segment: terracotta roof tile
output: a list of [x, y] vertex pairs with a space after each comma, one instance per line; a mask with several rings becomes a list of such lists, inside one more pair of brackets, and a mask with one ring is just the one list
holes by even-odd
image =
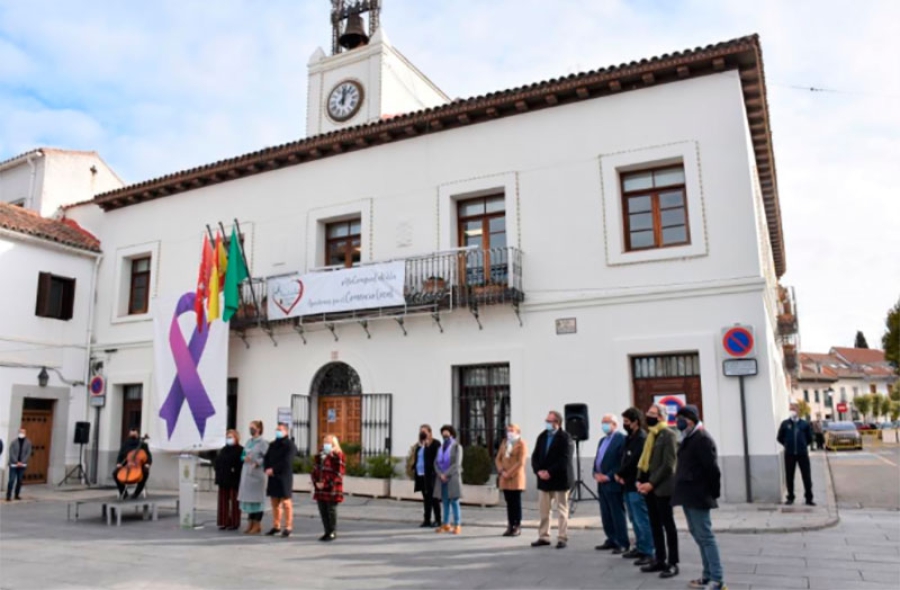
[[0, 203], [0, 229], [27, 235], [75, 248], [93, 252], [100, 252], [100, 242], [96, 237], [81, 227], [75, 222], [69, 219], [61, 221], [42, 217], [36, 213], [23, 208], [5, 203]]
[[447, 104], [343, 129], [264, 149], [142, 182], [97, 195], [94, 200], [106, 211], [250, 175], [418, 136], [490, 121], [500, 118], [602, 97], [727, 70], [735, 70], [739, 72], [750, 136], [765, 207], [776, 272], [780, 277], [786, 271], [786, 262], [761, 47], [757, 36], [753, 35], [729, 41], [539, 82], [465, 99], [453, 100]]
[[830, 352], [835, 355], [839, 356], [852, 364], [860, 364], [885, 363], [884, 351], [876, 349], [847, 348], [841, 347], [833, 347]]

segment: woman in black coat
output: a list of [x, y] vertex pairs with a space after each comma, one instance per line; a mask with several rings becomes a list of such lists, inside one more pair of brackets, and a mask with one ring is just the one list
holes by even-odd
[[241, 476], [243, 447], [239, 444], [240, 438], [237, 430], [228, 430], [226, 434], [226, 444], [217, 454], [214, 465], [215, 473], [215, 482], [218, 487], [218, 498], [217, 525], [220, 530], [236, 530], [240, 527], [241, 513], [238, 501], [238, 492]]
[[414, 491], [422, 493], [424, 513], [424, 519], [420, 527], [436, 527], [441, 525], [441, 517], [440, 498], [436, 498], [434, 494], [434, 485], [435, 477], [434, 462], [441, 443], [433, 438], [433, 434], [430, 425], [424, 423], [420, 428], [418, 442], [411, 447], [407, 462], [407, 474], [415, 482]]
[[[280, 534], [284, 537], [291, 536], [293, 520], [292, 492], [293, 476], [293, 461], [299, 452], [293, 442], [288, 436], [288, 424], [279, 424], [275, 434], [275, 440], [271, 442], [264, 457], [263, 466], [268, 477], [266, 495], [271, 498], [273, 513], [273, 527], [266, 534], [270, 536]], [[284, 527], [280, 526], [284, 515]]]

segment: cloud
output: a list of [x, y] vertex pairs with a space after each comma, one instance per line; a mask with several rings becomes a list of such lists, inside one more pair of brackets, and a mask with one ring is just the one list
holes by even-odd
[[[900, 295], [900, 205], [894, 180], [900, 136], [900, 77], [893, 75], [900, 46], [895, 24], [900, 18], [900, 3], [886, 0], [850, 4], [840, 1], [796, 0], [655, 2], [650, 0], [458, 0], [452, 3], [386, 0], [381, 20], [393, 43], [451, 97], [466, 97], [589, 69], [598, 68], [758, 32], [762, 39], [789, 269], [784, 281], [797, 288], [803, 349], [816, 350], [849, 343], [858, 328], [874, 343], [880, 340], [885, 312]], [[290, 0], [208, 2], [191, 0], [139, 3], [102, 0], [85, 4], [56, 0], [39, 3], [13, 2], [0, 4], [0, 160], [39, 145], [98, 150], [123, 177], [134, 182], [302, 137], [304, 131], [307, 59], [317, 46], [330, 49], [329, 3], [324, 0], [298, 2]], [[842, 92], [803, 92], [790, 86], [817, 86]]]

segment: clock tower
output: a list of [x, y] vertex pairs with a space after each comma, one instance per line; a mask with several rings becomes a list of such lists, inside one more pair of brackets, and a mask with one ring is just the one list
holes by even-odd
[[[331, 0], [332, 40], [331, 56], [318, 47], [308, 62], [307, 137], [377, 121], [386, 118], [448, 103], [450, 99], [395, 48], [391, 45], [379, 24], [380, 18], [381, 0]], [[368, 17], [368, 28], [364, 24], [363, 16]]]

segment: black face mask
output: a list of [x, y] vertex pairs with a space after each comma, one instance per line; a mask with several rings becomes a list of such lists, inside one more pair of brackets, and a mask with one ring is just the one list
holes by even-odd
[[657, 417], [647, 416], [646, 420], [648, 425], [652, 427], [653, 426], [657, 425], [659, 422], [659, 418]]
[[420, 432], [419, 436], [419, 440], [423, 442], [427, 440], [427, 434], [424, 432]]
[[138, 435], [133, 434], [128, 437], [132, 440], [136, 440], [138, 439]]

